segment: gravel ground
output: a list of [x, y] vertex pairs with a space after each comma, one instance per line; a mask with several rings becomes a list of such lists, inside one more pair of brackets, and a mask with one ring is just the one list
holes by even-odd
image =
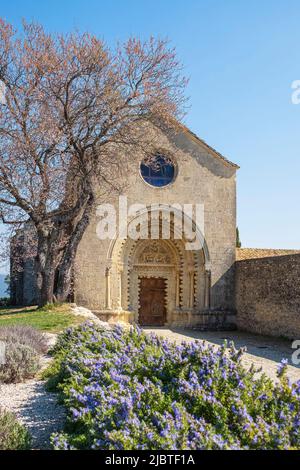
[[[0, 385], [0, 405], [16, 414], [19, 419], [27, 428], [32, 436], [32, 449], [50, 449], [50, 437], [53, 432], [61, 430], [63, 426], [65, 416], [63, 407], [57, 403], [57, 398], [56, 394], [50, 393], [45, 390], [45, 382], [37, 379], [32, 379], [22, 383]], [[41, 366], [43, 370], [52, 359], [47, 356], [41, 356]], [[47, 334], [49, 341], [49, 345], [55, 342], [56, 336]]]

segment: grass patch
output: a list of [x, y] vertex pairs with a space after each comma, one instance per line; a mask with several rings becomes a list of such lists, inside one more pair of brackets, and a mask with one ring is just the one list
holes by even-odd
[[72, 325], [76, 325], [82, 323], [85, 319], [84, 317], [76, 316], [71, 312], [69, 304], [55, 304], [53, 305], [47, 305], [41, 308], [33, 307], [15, 308], [17, 307], [6, 307], [0, 308], [0, 326], [24, 325], [33, 327], [45, 332], [56, 333]]

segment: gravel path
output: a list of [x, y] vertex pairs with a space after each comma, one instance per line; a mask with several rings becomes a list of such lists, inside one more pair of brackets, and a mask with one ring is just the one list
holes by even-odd
[[[0, 385], [0, 405], [16, 414], [19, 419], [27, 428], [32, 436], [32, 449], [50, 449], [50, 437], [53, 432], [61, 430], [64, 424], [65, 415], [63, 407], [57, 403], [57, 395], [46, 391], [44, 381], [36, 379], [32, 379], [23, 383], [13, 384], [6, 384]], [[43, 370], [52, 359], [47, 356], [42, 356], [41, 361], [41, 366]], [[49, 335], [49, 343], [55, 341], [55, 335]]]

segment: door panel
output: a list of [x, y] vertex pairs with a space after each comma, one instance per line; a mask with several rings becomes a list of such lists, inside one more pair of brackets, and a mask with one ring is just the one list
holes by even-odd
[[161, 278], [141, 278], [140, 281], [139, 304], [140, 304], [139, 315], [139, 321], [140, 325], [147, 326], [145, 325], [161, 326], [165, 324], [166, 318], [165, 298], [166, 294], [166, 283], [165, 279]]

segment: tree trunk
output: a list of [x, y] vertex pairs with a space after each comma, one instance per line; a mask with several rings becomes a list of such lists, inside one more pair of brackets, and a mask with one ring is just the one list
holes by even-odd
[[87, 227], [89, 223], [90, 219], [91, 212], [93, 207], [94, 199], [91, 195], [85, 207], [83, 214], [70, 236], [70, 238], [65, 249], [61, 260], [58, 267], [57, 285], [56, 289], [55, 294], [57, 301], [62, 302], [66, 302], [70, 293], [71, 288], [72, 276], [72, 271], [77, 250], [78, 246]]
[[[60, 220], [58, 226], [55, 222], [49, 226], [42, 225], [37, 228], [38, 244], [37, 249], [36, 266], [38, 301], [38, 306], [43, 306], [48, 303], [53, 303], [54, 300], [61, 302], [67, 301], [69, 296], [72, 278], [72, 270], [78, 246], [88, 224], [94, 201], [94, 197], [90, 195], [83, 211], [77, 222], [70, 231], [70, 219], [63, 229], [64, 221]], [[66, 239], [64, 241], [64, 247], [62, 257], [59, 253], [60, 242], [62, 235], [62, 230]]]
[[51, 235], [55, 232], [44, 227], [37, 229], [38, 238], [38, 242], [36, 262], [36, 267], [38, 303], [40, 307], [53, 302], [53, 296], [55, 272], [55, 254], [54, 247], [55, 243]]
[[49, 303], [53, 303], [54, 295], [54, 282], [55, 272], [52, 268], [50, 271], [45, 271], [41, 273], [42, 277], [42, 285], [39, 294], [39, 306], [41, 307]]

